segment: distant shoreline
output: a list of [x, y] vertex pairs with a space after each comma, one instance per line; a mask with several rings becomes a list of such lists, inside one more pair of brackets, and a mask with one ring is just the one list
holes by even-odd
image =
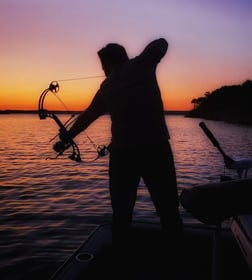
[[[38, 114], [38, 111], [36, 110], [0, 110], [0, 114]], [[189, 111], [171, 110], [166, 110], [164, 111], [165, 115], [169, 114], [170, 115], [184, 115], [188, 114]], [[58, 114], [68, 114], [73, 113], [78, 114], [82, 112], [83, 111], [53, 111], [53, 113]]]

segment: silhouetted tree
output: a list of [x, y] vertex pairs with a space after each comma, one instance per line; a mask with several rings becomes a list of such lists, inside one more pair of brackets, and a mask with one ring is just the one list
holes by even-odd
[[224, 86], [215, 90], [211, 92], [205, 92], [204, 97], [194, 98], [191, 102], [194, 106], [193, 110], [189, 112], [186, 116], [189, 117], [199, 117], [209, 119], [222, 120], [239, 123], [250, 124], [252, 125], [252, 114], [251, 110], [252, 104], [252, 80], [247, 80], [240, 85]]

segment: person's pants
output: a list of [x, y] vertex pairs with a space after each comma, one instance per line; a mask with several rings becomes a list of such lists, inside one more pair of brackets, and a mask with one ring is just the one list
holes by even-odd
[[125, 242], [129, 234], [131, 226], [133, 211], [137, 196], [137, 191], [140, 180], [142, 178], [149, 192], [160, 220], [164, 233], [173, 236], [180, 235], [183, 227], [178, 208], [179, 202], [177, 188], [176, 173], [172, 151], [169, 142], [158, 145], [150, 145], [133, 147], [125, 149], [111, 149], [110, 154], [109, 174], [110, 178], [110, 192], [113, 215], [112, 219], [113, 235], [113, 243]]

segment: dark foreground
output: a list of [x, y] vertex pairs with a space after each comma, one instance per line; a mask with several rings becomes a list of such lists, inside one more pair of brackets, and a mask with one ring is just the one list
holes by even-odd
[[[237, 243], [229, 227], [222, 229], [220, 237], [220, 246], [217, 246], [218, 250], [213, 254], [213, 242], [215, 234], [215, 227], [202, 224], [185, 225], [185, 233], [183, 246], [179, 250], [177, 258], [175, 258], [174, 252], [168, 248], [164, 254], [163, 251], [164, 248], [160, 232], [160, 228], [158, 224], [146, 223], [135, 223], [133, 229], [130, 243], [128, 244], [124, 254], [119, 258], [113, 260], [111, 241], [111, 226], [107, 224], [99, 226], [90, 236], [89, 238], [52, 277], [51, 280], [100, 279], [121, 279], [142, 280], [153, 279], [157, 280], [162, 279], [204, 280], [241, 279], [243, 280], [252, 279], [252, 275]], [[214, 258], [215, 265], [213, 271], [213, 256], [218, 256], [218, 251], [220, 254], [220, 260], [218, 263], [218, 258]], [[174, 244], [173, 240], [169, 240], [172, 249]]]

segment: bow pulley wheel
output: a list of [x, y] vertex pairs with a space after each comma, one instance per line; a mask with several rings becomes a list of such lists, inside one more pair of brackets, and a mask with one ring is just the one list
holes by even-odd
[[59, 90], [59, 85], [57, 81], [52, 81], [49, 86], [49, 90], [54, 93], [57, 93]]

